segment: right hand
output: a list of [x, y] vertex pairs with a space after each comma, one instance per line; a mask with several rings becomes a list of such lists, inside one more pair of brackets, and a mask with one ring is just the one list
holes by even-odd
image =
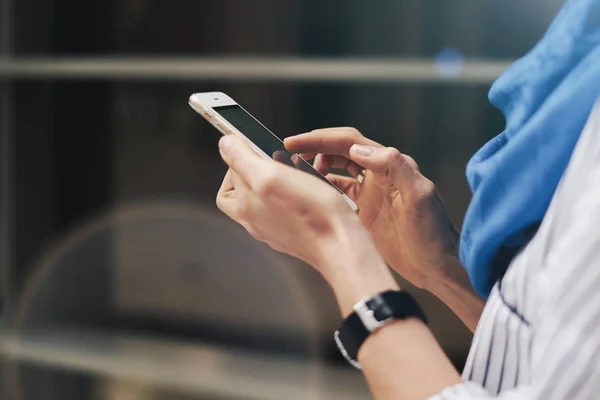
[[[458, 255], [458, 232], [450, 219], [443, 202], [433, 183], [422, 175], [413, 159], [394, 148], [385, 147], [363, 136], [355, 128], [331, 128], [318, 130], [287, 138], [284, 143], [288, 151], [299, 153], [306, 159], [315, 158], [315, 168], [341, 189], [360, 206], [359, 216], [363, 224], [369, 231], [386, 262], [401, 275], [417, 287], [428, 288], [457, 275]], [[347, 177], [329, 173], [331, 168], [346, 168], [352, 177]], [[366, 172], [362, 184], [356, 179], [364, 168]], [[458, 273], [463, 276], [464, 270]]]

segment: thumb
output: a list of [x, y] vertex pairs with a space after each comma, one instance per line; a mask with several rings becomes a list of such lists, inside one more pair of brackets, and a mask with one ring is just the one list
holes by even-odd
[[264, 170], [264, 161], [257, 152], [241, 139], [231, 134], [223, 136], [219, 142], [219, 150], [223, 159], [230, 168], [245, 182], [251, 187], [256, 183], [257, 175], [253, 172]]
[[390, 147], [384, 148], [354, 144], [350, 149], [349, 153], [351, 160], [378, 175], [385, 177], [388, 181], [405, 195], [410, 196], [417, 183], [421, 181], [423, 177], [418, 170], [413, 160], [396, 149]]

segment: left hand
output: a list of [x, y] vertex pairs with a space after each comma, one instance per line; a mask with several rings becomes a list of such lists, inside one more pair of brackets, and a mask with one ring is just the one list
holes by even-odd
[[223, 137], [219, 143], [221, 156], [230, 168], [225, 177], [217, 196], [217, 206], [231, 218], [242, 225], [253, 237], [268, 244], [272, 248], [299, 258], [313, 266], [329, 280], [334, 272], [329, 267], [332, 256], [342, 258], [339, 252], [353, 248], [376, 259], [380, 258], [375, 247], [366, 231], [355, 214], [345, 202], [341, 195], [328, 185], [314, 177], [278, 162], [273, 162], [262, 158], [241, 140], [231, 135]]

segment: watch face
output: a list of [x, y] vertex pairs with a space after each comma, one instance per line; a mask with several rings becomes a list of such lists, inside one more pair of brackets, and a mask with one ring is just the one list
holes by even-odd
[[383, 321], [389, 318], [393, 317], [393, 312], [391, 308], [385, 302], [381, 296], [375, 296], [370, 299], [365, 303], [368, 309], [373, 310], [373, 317], [379, 322]]

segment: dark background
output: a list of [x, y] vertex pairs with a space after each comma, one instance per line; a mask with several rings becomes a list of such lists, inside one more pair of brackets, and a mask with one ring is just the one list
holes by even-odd
[[[146, 78], [140, 79], [111, 78], [110, 72], [93, 78], [53, 77], [52, 71], [33, 78], [0, 69], [1, 187], [2, 285], [4, 325], [10, 327], [28, 281], [39, 265], [36, 260], [86, 219], [125, 203], [147, 199], [183, 198], [217, 215], [213, 199], [226, 170], [215, 149], [219, 135], [185, 104], [190, 93], [215, 90], [228, 93], [278, 135], [285, 136], [327, 126], [353, 126], [371, 138], [413, 156], [424, 174], [436, 183], [459, 227], [471, 196], [464, 175], [465, 164], [477, 148], [503, 129], [503, 118], [486, 100], [491, 81], [415, 80], [408, 78], [382, 82], [272, 81], [268, 79], [236, 80]], [[0, 65], [20, 60], [141, 59], [151, 64], [162, 59], [244, 56], [268, 60], [272, 58], [417, 60], [432, 62], [442, 49], [455, 48], [468, 60], [507, 63], [521, 56], [538, 41], [563, 1], [412, 0], [408, 1], [260, 0], [252, 1], [230, 0], [212, 1], [108, 0], [91, 2], [75, 0], [3, 0], [0, 10], [2, 51]], [[90, 311], [84, 319], [92, 326], [180, 337], [219, 340], [227, 345], [239, 343], [239, 335], [209, 334], [200, 320], [191, 324], [166, 322], [158, 317], [114, 316], [105, 299], [95, 299], [103, 304], [96, 315]], [[469, 347], [470, 335], [442, 304], [419, 292], [430, 316], [435, 334], [460, 369]], [[321, 282], [304, 287], [311, 297], [331, 301], [331, 294]], [[342, 364], [328, 335], [320, 355], [327, 362]], [[324, 307], [321, 319], [337, 324], [335, 306]], [[95, 282], [103, 287], [100, 298], [112, 290], [107, 276]]]

